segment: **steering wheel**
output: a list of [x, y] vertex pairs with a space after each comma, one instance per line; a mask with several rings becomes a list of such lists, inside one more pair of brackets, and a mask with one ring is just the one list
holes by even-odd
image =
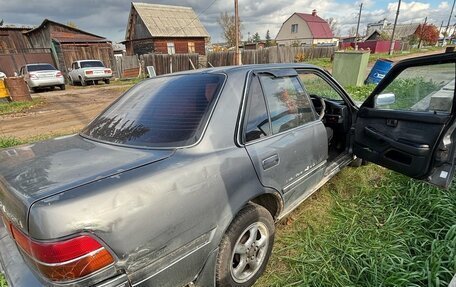
[[[324, 117], [325, 116], [326, 104], [323, 98], [313, 94], [309, 97], [319, 100], [320, 104], [320, 105], [317, 110], [317, 107], [315, 107], [315, 109], [317, 112], [319, 116], [318, 120], [322, 120]], [[321, 111], [318, 111], [319, 110]]]

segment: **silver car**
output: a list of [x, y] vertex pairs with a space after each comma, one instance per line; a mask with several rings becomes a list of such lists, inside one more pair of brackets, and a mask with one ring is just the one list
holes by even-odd
[[28, 64], [24, 66], [20, 69], [19, 76], [23, 76], [28, 86], [31, 90], [36, 91], [41, 88], [53, 88], [58, 87], [62, 90], [65, 90], [65, 81], [62, 72], [58, 70], [50, 64], [44, 63], [38, 63], [36, 64]]
[[[455, 108], [453, 104], [456, 53], [431, 56], [404, 61], [396, 65], [359, 109], [344, 90], [327, 72], [312, 65], [291, 64], [226, 67], [166, 75], [143, 81], [129, 90], [78, 134], [0, 151], [0, 208], [4, 225], [0, 230], [0, 260], [10, 286], [185, 286], [251, 286], [264, 271], [274, 243], [275, 222], [283, 218], [345, 166], [362, 162], [356, 156], [419, 179], [444, 187], [450, 183], [454, 173]], [[446, 96], [451, 101], [449, 107], [437, 104]]]

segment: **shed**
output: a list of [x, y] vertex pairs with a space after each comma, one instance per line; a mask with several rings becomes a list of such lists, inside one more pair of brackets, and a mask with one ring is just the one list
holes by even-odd
[[132, 2], [124, 43], [126, 46], [127, 55], [139, 55], [156, 52], [165, 54], [184, 53], [197, 53], [201, 55], [205, 55], [205, 45], [209, 35], [207, 31], [200, 21], [194, 10], [190, 7], [140, 3]]
[[5, 54], [14, 53], [20, 51], [24, 51], [31, 48], [31, 46], [27, 38], [23, 33], [29, 31], [34, 28], [33, 26], [11, 25], [7, 25], [5, 26], [0, 26], [0, 53]]
[[5, 73], [8, 76], [13, 76], [15, 72], [18, 72], [23, 65], [34, 63], [49, 63], [55, 65], [50, 49], [34, 49], [31, 45], [28, 38], [24, 33], [28, 32], [34, 28], [33, 26], [17, 25], [5, 25], [0, 27], [0, 71]]
[[105, 38], [88, 32], [53, 21], [45, 19], [40, 26], [24, 33], [29, 39], [30, 43], [33, 48], [50, 48], [58, 66], [61, 71], [66, 72], [68, 67], [71, 67], [71, 63], [77, 60], [94, 59], [103, 61], [109, 67], [113, 67], [113, 50], [111, 42]]

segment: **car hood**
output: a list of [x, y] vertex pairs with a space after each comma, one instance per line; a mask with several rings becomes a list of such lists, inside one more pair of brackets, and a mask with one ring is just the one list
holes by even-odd
[[26, 216], [31, 205], [38, 200], [108, 177], [148, 164], [168, 158], [173, 154], [175, 150], [150, 150], [122, 147], [101, 143], [86, 139], [78, 135], [74, 135], [28, 145], [20, 146], [15, 148], [0, 150], [0, 207], [7, 216], [20, 227], [26, 226]]

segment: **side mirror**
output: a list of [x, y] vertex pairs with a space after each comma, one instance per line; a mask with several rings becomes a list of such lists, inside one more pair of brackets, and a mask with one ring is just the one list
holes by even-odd
[[395, 98], [395, 94], [391, 93], [387, 93], [378, 95], [377, 96], [375, 100], [375, 107], [382, 106], [390, 105], [395, 103], [396, 99]]

